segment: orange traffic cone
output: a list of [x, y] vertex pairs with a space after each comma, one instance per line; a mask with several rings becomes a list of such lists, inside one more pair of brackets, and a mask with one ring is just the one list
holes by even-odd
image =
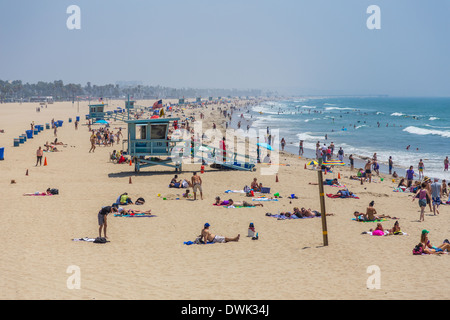
[[304, 169], [307, 169], [307, 165], [305, 163]]
[[130, 162], [129, 165], [132, 166], [132, 160], [130, 158]]
[[277, 173], [276, 176], [276, 182], [279, 182], [278, 175]]
[[44, 166], [47, 166], [47, 160], [45, 156], [44, 162]]
[[341, 179], [340, 173], [338, 173], [338, 179]]

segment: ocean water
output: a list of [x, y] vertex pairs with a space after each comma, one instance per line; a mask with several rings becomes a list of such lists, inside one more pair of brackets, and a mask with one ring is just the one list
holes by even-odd
[[425, 165], [425, 176], [441, 178], [450, 181], [450, 172], [443, 172], [445, 156], [450, 156], [450, 98], [405, 98], [383, 97], [316, 97], [302, 99], [266, 102], [252, 107], [250, 112], [244, 115], [246, 119], [252, 121], [252, 129], [278, 129], [280, 133], [280, 140], [283, 136], [287, 142], [286, 150], [298, 154], [298, 145], [300, 140], [304, 140], [304, 148], [309, 150], [309, 155], [314, 155], [316, 141], [329, 145], [332, 141], [337, 148], [342, 147], [346, 155], [352, 154], [358, 157], [372, 157], [375, 152], [381, 163], [387, 163], [389, 156], [393, 157], [394, 169], [400, 175], [404, 175], [404, 169], [412, 165], [417, 169], [418, 162], [422, 159]]

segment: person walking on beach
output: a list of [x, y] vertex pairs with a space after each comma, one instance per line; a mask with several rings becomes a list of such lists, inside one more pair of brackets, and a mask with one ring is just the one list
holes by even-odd
[[415, 175], [413, 168], [413, 166], [410, 166], [409, 170], [406, 171], [407, 185], [408, 188], [411, 187], [412, 182]]
[[352, 172], [354, 169], [354, 159], [352, 153], [349, 157], [350, 164], [351, 170]]
[[39, 163], [41, 167], [42, 163], [43, 151], [41, 147], [40, 145], [36, 153], [37, 158], [36, 167], [38, 164]]
[[393, 164], [393, 160], [391, 155], [389, 158], [389, 174], [392, 174]]
[[299, 156], [302, 156], [304, 151], [303, 148], [303, 140], [300, 140], [299, 145]]
[[91, 147], [89, 151], [90, 154], [91, 150], [93, 152], [95, 152], [95, 148], [96, 148], [95, 144], [96, 140], [96, 137], [94, 132], [92, 132], [92, 135], [90, 137]]
[[439, 213], [439, 206], [441, 203], [441, 197], [440, 199], [441, 193], [441, 184], [439, 183], [437, 178], [434, 178], [434, 182], [431, 185], [431, 194], [433, 209], [434, 215], [436, 215], [436, 211], [438, 215]]
[[102, 230], [103, 228], [104, 238], [107, 238], [106, 232], [107, 230], [107, 215], [112, 212], [116, 212], [119, 210], [115, 207], [109, 206], [105, 206], [99, 211], [98, 215], [99, 233], [99, 237], [101, 237]]
[[199, 177], [195, 171], [191, 179], [192, 187], [193, 185], [194, 200], [196, 200], [196, 197], [197, 191], [200, 191], [200, 196], [203, 201], [202, 186], [202, 180], [200, 176]]
[[343, 162], [344, 152], [342, 148], [341, 146], [340, 149], [338, 151], [338, 158], [341, 162], [342, 160]]
[[427, 205], [427, 197], [429, 197], [429, 193], [426, 187], [426, 182], [422, 183], [421, 187], [418, 191], [416, 195], [414, 196], [412, 202], [413, 200], [413, 203], [417, 196], [419, 199], [419, 206], [421, 210], [420, 215], [419, 221], [421, 222], [424, 221], [424, 214], [425, 208]]
[[202, 238], [204, 244], [207, 244], [208, 242], [217, 243], [224, 243], [233, 241], [235, 242], [239, 241], [240, 235], [240, 234], [233, 238], [224, 237], [224, 236], [213, 235], [209, 229], [210, 225], [209, 223], [205, 223], [204, 227], [201, 232], [201, 240]]
[[449, 165], [449, 161], [448, 156], [447, 156], [444, 161], [444, 171], [448, 171]]
[[419, 175], [419, 180], [422, 180], [424, 177], [424, 164], [422, 159], [421, 158], [418, 165]]
[[284, 149], [286, 142], [284, 138], [285, 137], [283, 137], [280, 143], [281, 143], [282, 151], [284, 151]]
[[369, 183], [371, 183], [372, 174], [371, 170], [371, 166], [372, 164], [370, 160], [369, 159], [365, 165], [365, 169], [366, 177], [367, 178], [369, 179]]

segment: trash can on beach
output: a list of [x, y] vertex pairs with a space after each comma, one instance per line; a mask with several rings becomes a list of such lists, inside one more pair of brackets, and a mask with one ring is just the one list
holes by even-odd
[[23, 144], [25, 141], [23, 136], [21, 136], [23, 135], [19, 136], [19, 144]]
[[4, 160], [4, 147], [1, 147], [0, 150], [0, 160]]
[[14, 138], [14, 147], [19, 147], [20, 143], [20, 139], [18, 138]]
[[26, 134], [28, 139], [33, 139], [33, 131], [31, 130], [26, 130]]

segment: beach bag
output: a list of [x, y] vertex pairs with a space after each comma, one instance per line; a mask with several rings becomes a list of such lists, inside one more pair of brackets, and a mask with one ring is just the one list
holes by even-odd
[[243, 189], [244, 192], [247, 193], [251, 190], [249, 186], [248, 188], [247, 184]]
[[59, 190], [54, 188], [52, 188], [51, 190], [50, 188], [50, 193], [53, 195], [58, 195], [59, 194]]
[[107, 242], [106, 238], [102, 237], [98, 237], [92, 242], [96, 243], [100, 243], [103, 244]]
[[137, 205], [141, 205], [145, 203], [145, 199], [141, 197], [137, 199], [135, 203]]
[[413, 255], [421, 255], [423, 253], [423, 249], [420, 245], [416, 245], [412, 251]]

